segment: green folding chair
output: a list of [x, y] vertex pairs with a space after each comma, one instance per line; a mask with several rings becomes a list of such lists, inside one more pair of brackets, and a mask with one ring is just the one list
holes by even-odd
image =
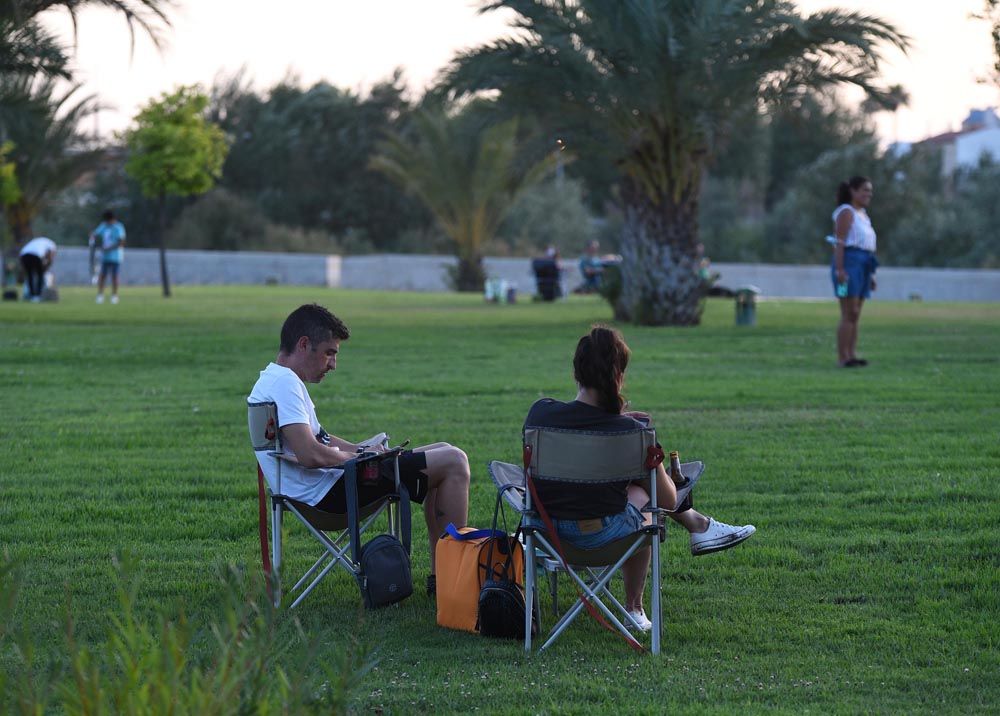
[[[399, 496], [398, 450], [389, 451], [374, 458], [378, 462], [392, 459], [396, 490], [370, 504], [358, 506], [356, 520], [349, 514], [330, 513], [291, 498], [282, 493], [281, 474], [283, 463], [294, 461], [294, 457], [284, 451], [277, 423], [277, 405], [273, 402], [248, 402], [248, 421], [251, 443], [256, 455], [276, 462], [276, 480], [273, 486], [268, 483], [258, 462], [259, 531], [262, 561], [275, 607], [280, 606], [282, 597], [281, 574], [283, 563], [283, 515], [287, 512], [296, 518], [322, 547], [320, 555], [289, 591], [288, 596], [297, 595], [289, 608], [297, 607], [329, 572], [338, 565], [358, 580], [363, 578], [359, 567], [360, 535], [370, 528], [380, 515], [387, 513], [387, 532], [409, 545], [409, 520], [402, 517], [398, 508]], [[353, 459], [340, 466], [346, 473], [340, 478], [347, 481], [348, 501], [355, 500], [359, 464], [373, 458]], [[270, 545], [268, 545], [268, 497], [270, 501]]]
[[[523, 466], [494, 461], [489, 464], [490, 475], [511, 506], [521, 514], [526, 556], [525, 590], [527, 603], [538, 604], [536, 565], [556, 565], [570, 577], [580, 596], [554, 624], [541, 648], [548, 648], [585, 608], [593, 614], [600, 614], [610, 629], [615, 630], [634, 646], [639, 646], [629, 631], [640, 627], [608, 587], [611, 579], [637, 550], [649, 544], [652, 550], [651, 652], [659, 654], [661, 642], [661, 581], [660, 550], [663, 510], [656, 507], [656, 467], [664, 458], [652, 428], [612, 433], [545, 428], [525, 429]], [[575, 485], [593, 485], [620, 482], [648, 481], [651, 501], [643, 510], [653, 516], [651, 524], [598, 549], [581, 549], [559, 540], [544, 523], [561, 515], [551, 514], [538, 502], [534, 484], [541, 481], [563, 483], [568, 490]], [[531, 651], [530, 608], [526, 615], [524, 649]]]

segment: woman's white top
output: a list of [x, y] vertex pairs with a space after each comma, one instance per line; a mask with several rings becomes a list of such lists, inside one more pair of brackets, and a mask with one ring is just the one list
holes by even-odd
[[845, 247], [853, 247], [872, 252], [876, 252], [876, 235], [866, 211], [862, 209], [855, 209], [851, 204], [842, 204], [835, 209], [833, 216], [835, 227], [839, 215], [845, 210], [853, 211], [854, 219], [846, 237]]

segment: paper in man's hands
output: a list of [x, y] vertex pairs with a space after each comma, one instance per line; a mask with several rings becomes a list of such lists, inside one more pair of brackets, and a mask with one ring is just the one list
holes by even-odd
[[359, 443], [359, 447], [366, 448], [370, 448], [380, 446], [384, 448], [388, 448], [388, 437], [386, 433], [382, 432]]

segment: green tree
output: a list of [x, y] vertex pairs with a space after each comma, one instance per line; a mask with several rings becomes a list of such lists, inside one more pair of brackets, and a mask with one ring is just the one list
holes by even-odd
[[908, 40], [888, 23], [870, 15], [829, 10], [804, 16], [785, 0], [577, 0], [485, 0], [483, 12], [504, 8], [514, 13], [517, 34], [458, 55], [442, 81], [455, 92], [500, 91], [502, 103], [519, 110], [545, 113], [548, 124], [564, 133], [571, 148], [608, 154], [620, 171], [619, 191], [624, 217], [622, 243], [624, 286], [615, 307], [617, 317], [645, 324], [693, 325], [699, 323], [703, 285], [698, 276], [698, 209], [703, 172], [708, 161], [729, 136], [741, 129], [736, 123], [751, 108], [778, 100], [804, 88], [850, 83], [876, 95], [884, 92], [876, 83], [882, 45], [905, 48]]
[[1000, 86], [1000, 0], [984, 0], [984, 8], [983, 12], [973, 16], [979, 19], [984, 20], [989, 23], [994, 56], [994, 63], [990, 70], [988, 80]]
[[524, 156], [516, 120], [509, 120], [483, 129], [478, 112], [468, 109], [461, 114], [451, 118], [441, 111], [425, 110], [415, 115], [411, 136], [393, 134], [380, 144], [380, 153], [372, 159], [371, 165], [419, 197], [455, 244], [458, 260], [453, 282], [456, 290], [477, 291], [483, 287], [482, 247], [495, 237], [500, 226], [517, 199], [525, 190], [541, 181], [555, 166], [555, 156], [551, 154], [538, 161], [530, 161]]
[[150, 101], [138, 114], [125, 136], [130, 153], [126, 166], [126, 172], [138, 182], [145, 196], [156, 199], [158, 208], [157, 243], [159, 249], [163, 295], [168, 298], [171, 294], [166, 260], [165, 243], [166, 200], [168, 196], [190, 196], [204, 193], [213, 187], [220, 175], [227, 151], [225, 136], [220, 128], [206, 119], [205, 114], [209, 99], [198, 87], [182, 87], [171, 93], [165, 93], [157, 100]]
[[397, 71], [392, 77], [375, 85], [365, 96], [321, 82], [305, 89], [289, 78], [260, 95], [249, 89], [239, 76], [215, 85], [210, 112], [233, 142], [223, 170], [222, 187], [256, 204], [271, 221], [340, 236], [357, 235], [366, 238], [381, 250], [391, 249], [404, 231], [426, 227], [434, 221], [416, 199], [398, 190], [388, 177], [368, 167], [378, 142], [389, 132], [405, 132], [412, 111], [401, 74]]
[[9, 142], [0, 144], [0, 208], [13, 203], [19, 199], [21, 194], [16, 174], [16, 166], [13, 162], [7, 161], [7, 157], [14, 146]]
[[4, 204], [4, 213], [16, 244], [34, 237], [32, 222], [53, 195], [69, 187], [97, 164], [101, 153], [92, 147], [79, 126], [100, 107], [93, 96], [77, 97], [79, 86], [65, 87], [49, 76], [35, 80], [23, 75], [12, 78], [0, 78], [0, 141], [10, 142], [13, 146], [8, 159], [14, 163], [20, 191], [18, 198]]

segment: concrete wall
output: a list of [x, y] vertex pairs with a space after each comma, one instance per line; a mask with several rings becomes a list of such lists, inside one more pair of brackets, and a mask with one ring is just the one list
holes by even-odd
[[[240, 252], [167, 250], [167, 264], [171, 283], [179, 285], [250, 284], [270, 283], [324, 286], [340, 285], [341, 257], [315, 254], [293, 254], [262, 252]], [[160, 281], [159, 252], [154, 249], [126, 248], [119, 281], [124, 285], [158, 285]], [[88, 249], [81, 247], [59, 247], [54, 270], [58, 285], [88, 285], [90, 281]]]
[[[454, 258], [445, 256], [387, 254], [345, 257], [310, 254], [289, 254], [258, 252], [177, 251], [168, 251], [168, 265], [172, 282], [177, 285], [220, 284], [260, 284], [271, 283], [364, 289], [412, 291], [448, 291], [446, 268], [454, 263]], [[879, 288], [876, 297], [885, 300], [907, 300], [916, 295], [928, 301], [1000, 302], [1000, 270], [928, 269], [882, 267], [878, 270]], [[748, 285], [757, 286], [767, 298], [832, 298], [829, 266], [809, 266], [714, 263], [712, 268], [721, 274], [720, 284], [732, 288]], [[124, 285], [156, 285], [160, 282], [158, 254], [155, 250], [128, 248], [120, 277]], [[488, 258], [485, 262], [489, 276], [504, 279], [524, 296], [535, 291], [528, 258]], [[54, 270], [59, 285], [88, 285], [89, 281], [87, 249], [76, 247], [60, 247]], [[570, 289], [580, 282], [575, 260], [564, 261], [564, 288]]]

